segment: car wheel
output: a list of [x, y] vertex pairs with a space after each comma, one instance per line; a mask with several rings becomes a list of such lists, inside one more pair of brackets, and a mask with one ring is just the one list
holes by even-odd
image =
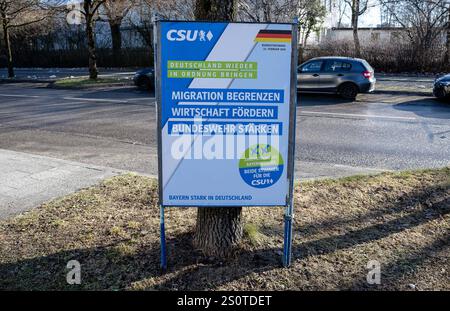
[[138, 87], [143, 89], [150, 90], [153, 88], [152, 85], [151, 80], [149, 78], [145, 77], [141, 77], [138, 81], [137, 86], [138, 84]]
[[357, 97], [359, 90], [357, 86], [355, 84], [351, 83], [346, 83], [342, 85], [341, 85], [338, 90], [339, 95], [345, 99], [349, 99], [353, 100]]
[[437, 99], [442, 100], [450, 97], [450, 95], [445, 93], [446, 92], [442, 89], [436, 89], [438, 90], [434, 90], [434, 94]]

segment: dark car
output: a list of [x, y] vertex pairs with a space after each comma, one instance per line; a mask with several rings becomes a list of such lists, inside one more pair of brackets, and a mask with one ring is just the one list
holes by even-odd
[[143, 68], [145, 69], [138, 70], [135, 74], [133, 78], [134, 83], [137, 87], [150, 90], [153, 90], [155, 86], [155, 76], [154, 69], [152, 68]]
[[450, 97], [450, 74], [446, 75], [436, 79], [434, 83], [433, 93], [437, 98], [442, 99], [449, 99]]
[[366, 60], [346, 57], [320, 57], [309, 60], [298, 67], [297, 79], [299, 92], [318, 93], [332, 93], [341, 95], [344, 99], [355, 99], [358, 93], [367, 93], [375, 91], [376, 80], [374, 74], [374, 70]]

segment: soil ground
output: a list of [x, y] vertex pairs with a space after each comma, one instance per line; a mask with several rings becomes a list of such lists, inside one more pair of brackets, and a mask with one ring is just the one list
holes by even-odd
[[[450, 290], [450, 168], [397, 173], [385, 173], [373, 176], [357, 176], [336, 180], [323, 180], [298, 183], [295, 190], [295, 218], [292, 268], [287, 269], [280, 266], [283, 231], [283, 208], [244, 208], [245, 238], [233, 256], [227, 259], [209, 258], [192, 248], [191, 240], [195, 222], [196, 209], [172, 208], [167, 210], [168, 272], [162, 275], [159, 268], [159, 209], [157, 205], [157, 183], [154, 179], [137, 175], [124, 175], [107, 180], [98, 185], [48, 203], [14, 218], [0, 222], [0, 289], [43, 290], [92, 290], [96, 289], [117, 290]], [[81, 285], [70, 285], [66, 283], [67, 263], [70, 259], [81, 262]], [[368, 262], [374, 260], [380, 262], [381, 284], [370, 285], [367, 281]]]

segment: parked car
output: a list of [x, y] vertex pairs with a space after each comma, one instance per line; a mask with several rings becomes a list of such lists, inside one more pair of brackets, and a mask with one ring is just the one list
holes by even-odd
[[450, 74], [447, 74], [435, 80], [433, 89], [433, 93], [437, 98], [442, 99], [449, 99], [450, 97]]
[[344, 99], [355, 99], [358, 93], [367, 93], [375, 91], [376, 80], [374, 74], [374, 70], [367, 61], [362, 59], [343, 57], [320, 57], [309, 60], [298, 67], [297, 79], [299, 92], [320, 93], [332, 93], [341, 95]]
[[146, 89], [151, 90], [153, 90], [155, 86], [155, 76], [154, 69], [152, 68], [143, 68], [145, 69], [138, 70], [135, 74], [133, 79], [134, 83], [137, 87]]

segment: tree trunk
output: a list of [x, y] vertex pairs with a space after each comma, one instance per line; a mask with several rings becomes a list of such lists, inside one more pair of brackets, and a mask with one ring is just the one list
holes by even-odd
[[311, 26], [309, 26], [306, 31], [304, 36], [303, 45], [305, 48], [307, 45], [307, 44], [309, 37], [311, 33]]
[[360, 4], [360, 0], [353, 0], [352, 4], [352, 19], [351, 17], [352, 22], [353, 36], [355, 48], [355, 54], [357, 58], [361, 58], [361, 49], [359, 37], [358, 32], [359, 12]]
[[446, 51], [444, 59], [444, 67], [448, 69], [446, 70], [450, 70], [450, 7], [449, 5], [448, 12], [448, 17], [446, 35]]
[[242, 237], [243, 232], [242, 221], [242, 207], [219, 207], [215, 208], [198, 208], [197, 213], [196, 231], [194, 237], [194, 245], [196, 248], [201, 249], [203, 253], [209, 256], [222, 257], [226, 257], [230, 255], [239, 242]]
[[121, 21], [119, 20], [110, 20], [109, 22], [111, 34], [112, 42], [113, 59], [115, 67], [118, 67], [118, 62], [120, 62], [122, 45], [121, 26]]
[[448, 69], [446, 70], [450, 70], [450, 27], [447, 31], [447, 37], [446, 50], [444, 62], [444, 66]]
[[93, 13], [91, 10], [90, 1], [84, 1], [84, 9], [86, 21], [86, 33], [88, 46], [89, 60], [89, 78], [93, 80], [97, 79], [98, 75], [97, 63], [95, 43], [94, 30], [94, 26]]
[[196, 20], [221, 21], [230, 21], [235, 20], [236, 8], [237, 8], [236, 1], [237, 0], [196, 0], [195, 15]]
[[298, 48], [298, 64], [302, 64], [305, 60], [305, 47], [304, 45], [300, 45]]
[[[222, 257], [226, 257], [230, 255], [238, 244], [242, 237], [243, 232], [242, 221], [242, 207], [217, 207], [213, 208], [197, 208], [197, 217], [196, 230], [193, 241], [194, 246], [199, 249], [207, 256]], [[197, 20], [226, 21], [231, 21], [234, 19], [236, 6], [235, 0], [196, 0], [196, 6], [195, 15]]]
[[8, 77], [10, 78], [14, 78], [15, 74], [14, 72], [13, 61], [11, 44], [8, 25], [7, 24], [6, 17], [2, 12], [2, 23], [3, 37], [5, 44], [6, 57], [8, 73]]

